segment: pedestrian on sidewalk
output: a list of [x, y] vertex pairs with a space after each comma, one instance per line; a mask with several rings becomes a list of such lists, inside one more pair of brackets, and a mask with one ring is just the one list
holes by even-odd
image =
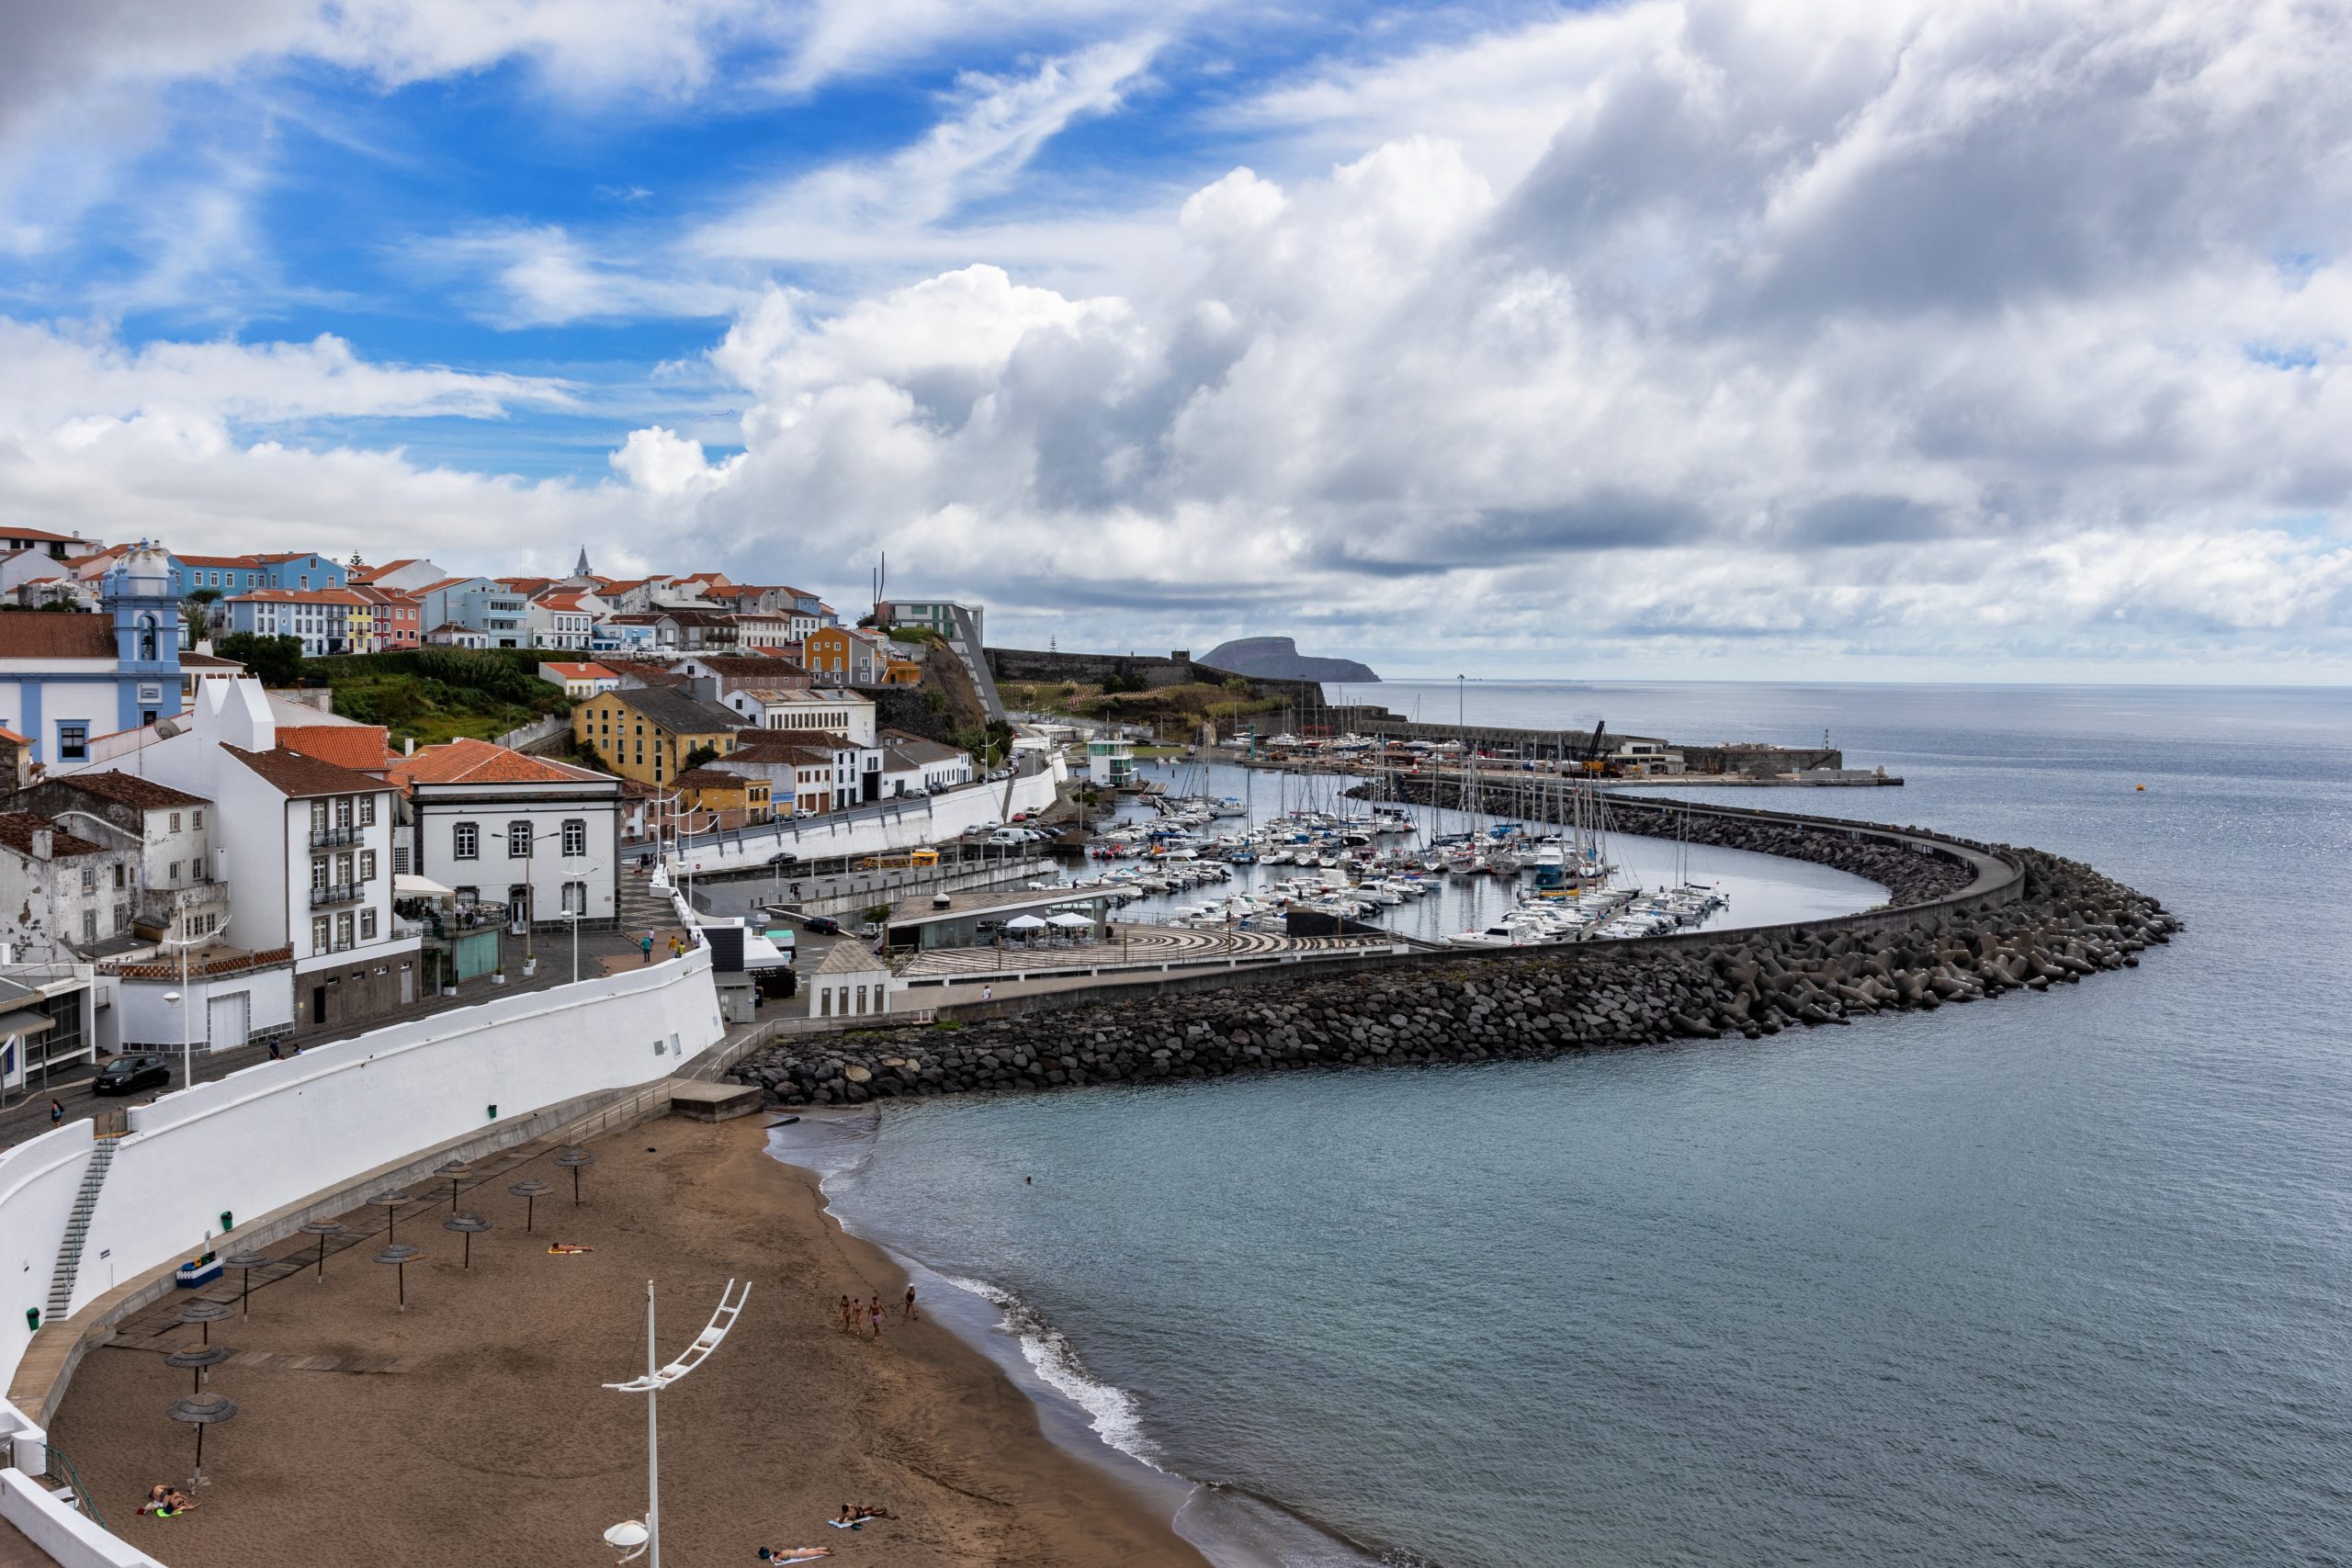
[[278, 1041], [274, 1037], [267, 1043], [267, 1055], [269, 1059], [274, 1061], [282, 1059], [283, 1054]]
[[50, 1124], [53, 1127], [62, 1123], [65, 1116], [64, 1109], [60, 1101], [53, 1098], [50, 1100], [49, 1116]]
[[650, 931], [640, 940], [641, 964], [650, 963], [650, 957], [653, 939]]

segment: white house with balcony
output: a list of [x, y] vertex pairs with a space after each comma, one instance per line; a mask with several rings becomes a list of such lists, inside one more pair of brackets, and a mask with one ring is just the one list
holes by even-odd
[[217, 878], [229, 884], [230, 914], [223, 945], [248, 961], [237, 982], [260, 984], [253, 970], [281, 965], [292, 988], [290, 1013], [293, 1027], [363, 1021], [415, 1001], [423, 995], [419, 933], [400, 931], [391, 913], [391, 854], [395, 835], [394, 788], [385, 781], [279, 747], [273, 709], [257, 680], [205, 682], [181, 727], [139, 750], [141, 774], [213, 804], [209, 824]]
[[622, 784], [618, 777], [469, 739], [460, 739], [419, 750], [396, 761], [389, 776], [407, 792], [403, 839], [395, 866], [453, 890], [460, 904], [503, 906], [507, 924], [560, 929], [577, 916], [588, 929], [610, 929], [617, 923]]

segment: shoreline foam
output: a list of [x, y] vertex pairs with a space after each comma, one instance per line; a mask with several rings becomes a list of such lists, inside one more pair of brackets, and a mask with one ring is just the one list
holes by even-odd
[[1425, 1559], [1379, 1551], [1271, 1496], [1189, 1476], [1162, 1463], [1135, 1393], [1094, 1375], [1067, 1335], [1009, 1286], [938, 1270], [897, 1243], [860, 1234], [835, 1204], [831, 1180], [863, 1169], [876, 1153], [880, 1111], [871, 1107], [801, 1112], [796, 1123], [770, 1128], [768, 1156], [812, 1178], [829, 1219], [844, 1234], [877, 1249], [922, 1286], [947, 1287], [953, 1296], [930, 1288], [922, 1297], [927, 1312], [999, 1369], [1036, 1405], [1046, 1438], [1169, 1511], [1169, 1528], [1219, 1568], [1429, 1568]]

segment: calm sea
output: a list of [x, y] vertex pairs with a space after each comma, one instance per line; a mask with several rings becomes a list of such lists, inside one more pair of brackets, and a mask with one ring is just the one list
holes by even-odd
[[1909, 781], [1905, 790], [1725, 797], [1914, 822], [2074, 854], [2165, 899], [2191, 929], [2138, 970], [2050, 993], [1798, 1034], [1516, 1065], [1259, 1078], [1197, 1087], [895, 1106], [843, 1137], [828, 1190], [851, 1226], [989, 1296], [939, 1296], [1025, 1370], [1057, 1431], [1094, 1434], [1198, 1483], [1181, 1522], [1229, 1560], [1519, 1564], [2287, 1564], [2352, 1556], [2352, 694], [2336, 690], [1498, 684], [1382, 687], [1390, 706], [1550, 728], [1586, 722], [1682, 739], [1831, 739]]

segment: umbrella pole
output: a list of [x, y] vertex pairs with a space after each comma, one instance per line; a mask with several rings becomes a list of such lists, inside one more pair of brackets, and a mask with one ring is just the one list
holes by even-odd
[[323, 1261], [325, 1243], [325, 1237], [322, 1234], [319, 1238], [319, 1245], [316, 1282], [320, 1285], [323, 1285]]

